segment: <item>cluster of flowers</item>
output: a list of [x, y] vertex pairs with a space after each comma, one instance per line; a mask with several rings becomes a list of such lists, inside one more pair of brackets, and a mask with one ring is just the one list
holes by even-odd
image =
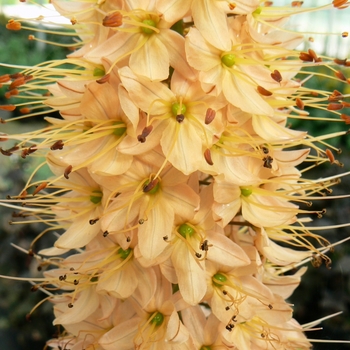
[[[131, 0], [73, 1], [52, 0], [55, 9], [70, 20], [81, 40], [74, 43], [77, 48], [67, 59], [47, 62], [26, 69], [21, 73], [3, 76], [0, 81], [9, 87], [7, 97], [24, 96], [32, 101], [0, 107], [9, 110], [18, 108], [27, 116], [44, 115], [51, 111], [60, 111], [61, 118], [46, 117], [48, 127], [21, 134], [1, 135], [1, 141], [16, 140], [15, 147], [0, 150], [3, 155], [44, 156], [54, 176], [44, 181], [30, 179], [21, 194], [2, 201], [3, 205], [18, 203], [23, 207], [15, 216], [45, 223], [49, 226], [38, 238], [48, 232], [61, 233], [53, 246], [33, 254], [43, 266], [52, 266], [34, 283], [33, 290], [43, 290], [54, 305], [55, 325], [62, 325], [65, 330], [59, 338], [47, 342], [51, 348], [69, 350], [188, 349], [307, 349], [312, 346], [303, 333], [305, 329], [292, 318], [292, 309], [286, 300], [298, 285], [306, 267], [301, 267], [295, 274], [285, 273], [311, 260], [316, 265], [330, 260], [325, 254], [330, 244], [304, 225], [325, 211], [310, 211], [311, 201], [332, 192], [330, 187], [339, 181], [335, 178], [314, 180], [301, 177], [305, 171], [325, 162], [337, 163], [327, 139], [344, 133], [315, 137], [288, 127], [288, 118], [315, 119], [306, 108], [328, 109], [332, 120], [350, 123], [350, 117], [340, 110], [349, 106], [341, 91], [310, 90], [303, 84], [316, 73], [303, 68], [319, 66], [329, 67], [330, 78], [345, 84], [349, 83], [340, 68], [350, 66], [349, 61], [318, 56], [312, 49], [300, 53], [294, 49], [305, 40], [304, 36], [284, 28], [291, 15], [328, 8], [344, 9], [350, 4], [343, 0], [318, 8], [303, 8], [302, 1], [293, 1], [289, 7], [275, 7], [271, 1], [249, 0], [224, 1], [204, 0]], [[20, 20], [9, 20], [8, 29], [22, 29]], [[309, 164], [302, 172], [295, 167], [304, 162]]]

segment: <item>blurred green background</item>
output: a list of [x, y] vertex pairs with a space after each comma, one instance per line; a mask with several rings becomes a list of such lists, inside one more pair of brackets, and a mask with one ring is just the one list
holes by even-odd
[[[343, 314], [323, 323], [324, 330], [307, 334], [311, 338], [340, 339], [350, 339], [350, 242], [335, 249], [330, 255], [333, 261], [332, 269], [328, 270], [323, 266], [317, 269], [310, 265], [301, 285], [290, 300], [295, 306], [295, 318], [302, 324], [338, 311], [343, 311]], [[50, 303], [46, 303], [34, 312], [31, 321], [27, 321], [25, 316], [37, 302], [46, 296], [40, 292], [31, 292], [29, 283], [0, 279], [0, 350], [39, 350], [43, 348], [46, 340], [52, 337], [58, 330], [52, 326], [52, 309]], [[23, 247], [28, 247], [31, 241], [42, 228], [37, 224], [22, 226], [8, 226], [12, 210], [0, 207], [0, 274], [25, 277], [39, 275], [35, 261], [30, 257], [12, 248], [10, 244], [14, 243]], [[28, 40], [28, 31], [10, 32], [5, 29], [6, 17], [0, 16], [0, 62], [18, 65], [32, 65], [56, 58], [62, 58], [69, 53], [67, 49], [55, 46], [48, 46]], [[25, 182], [40, 160], [34, 157], [23, 158], [0, 156], [0, 191], [3, 197], [19, 193]], [[323, 219], [314, 224], [333, 224], [349, 222], [350, 214], [350, 199], [340, 200], [315, 202], [314, 209], [327, 208], [327, 213]], [[329, 176], [350, 170], [350, 138], [345, 136], [332, 141], [334, 145], [343, 149], [343, 154], [337, 158], [345, 164], [343, 170], [335, 166], [323, 166], [307, 175], [312, 178]], [[291, 119], [294, 128], [305, 130], [314, 135], [343, 130], [347, 127], [341, 123], [296, 121]], [[350, 236], [350, 230], [345, 228], [336, 231], [330, 230], [323, 232], [324, 236], [332, 242]], [[341, 184], [333, 189], [335, 194], [350, 194], [350, 176], [343, 179]], [[21, 130], [43, 126], [43, 118], [32, 118], [21, 123]], [[348, 345], [334, 344], [315, 344], [314, 349], [319, 350], [324, 349], [341, 350], [350, 348]], [[15, 132], [19, 126], [14, 123], [0, 125], [0, 132]], [[335, 83], [327, 82], [327, 90], [336, 90], [344, 91], [344, 86], [339, 86]], [[3, 87], [0, 91], [0, 104], [9, 103], [4, 98], [5, 89]], [[309, 87], [318, 86], [324, 83], [312, 78]], [[48, 237], [36, 246], [40, 250], [40, 244], [46, 245], [50, 243], [50, 237]], [[0, 110], [0, 117], [6, 119], [13, 116]], [[46, 40], [71, 40], [69, 39], [47, 36]], [[9, 69], [0, 66], [0, 75], [8, 73]], [[6, 0], [7, 4], [16, 4], [17, 0]], [[41, 175], [45, 177], [45, 169]], [[11, 74], [17, 70], [10, 70]], [[350, 76], [345, 70], [344, 74]], [[1, 5], [6, 5], [3, 0]]]

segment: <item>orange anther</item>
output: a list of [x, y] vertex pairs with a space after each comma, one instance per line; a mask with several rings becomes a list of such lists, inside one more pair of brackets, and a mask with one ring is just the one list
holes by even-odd
[[266, 96], [271, 96], [272, 94], [273, 93], [267, 90], [261, 86], [257, 86], [257, 90], [261, 95]]
[[10, 76], [9, 74], [5, 74], [5, 75], [0, 76], [0, 83], [4, 83], [10, 81]]
[[343, 38], [347, 38], [348, 36], [348, 32], [343, 32], [342, 35]]
[[206, 149], [204, 153], [204, 157], [207, 163], [207, 164], [212, 165], [214, 164], [211, 157], [211, 153], [210, 149]]
[[346, 81], [347, 81], [346, 77], [344, 75], [341, 71], [336, 71], [338, 72], [335, 72], [336, 77], [341, 80]]
[[0, 105], [0, 110], [12, 111], [15, 110], [16, 106], [12, 105]]
[[329, 105], [328, 103], [327, 110], [333, 110], [331, 111], [340, 110], [344, 108], [344, 106], [340, 103], [330, 103]]
[[33, 193], [33, 196], [37, 194], [39, 192], [47, 187], [47, 182], [43, 182], [43, 183], [36, 187], [36, 188]]
[[20, 109], [20, 113], [23, 114], [27, 114], [31, 112], [31, 111], [28, 107], [24, 107]]
[[21, 30], [21, 23], [12, 19], [11, 20], [10, 19], [6, 25], [6, 28], [9, 30], [17, 31]]
[[332, 152], [330, 152], [332, 151], [328, 149], [327, 148], [325, 152], [328, 158], [331, 163], [334, 163], [335, 159], [335, 158]]
[[292, 1], [291, 6], [294, 7], [301, 7], [303, 5], [303, 1]]
[[350, 116], [349, 116], [345, 114], [341, 114], [340, 118], [344, 121], [345, 121], [345, 124], [350, 124]]
[[299, 56], [299, 59], [306, 62], [312, 62], [314, 61], [313, 57], [309, 54], [305, 52], [301, 52]]
[[296, 98], [295, 102], [296, 102], [297, 107], [302, 110], [304, 109], [304, 105], [303, 101], [299, 98]]
[[64, 171], [64, 177], [67, 179], [69, 179], [69, 174], [71, 173], [72, 169], [72, 165], [69, 165]]
[[210, 108], [208, 108], [206, 112], [205, 120], [205, 124], [207, 125], [211, 123], [214, 119], [216, 115], [216, 111]]
[[271, 73], [271, 77], [277, 82], [280, 83], [282, 81], [282, 77], [279, 71], [277, 70], [273, 70], [275, 71]]
[[109, 81], [110, 77], [110, 74], [107, 74], [105, 75], [101, 78], [95, 81], [98, 82], [96, 83], [103, 84]]
[[124, 18], [120, 12], [115, 12], [111, 14], [106, 16], [103, 20], [102, 22], [103, 26], [108, 27], [118, 27], [122, 25], [123, 23], [122, 19]]

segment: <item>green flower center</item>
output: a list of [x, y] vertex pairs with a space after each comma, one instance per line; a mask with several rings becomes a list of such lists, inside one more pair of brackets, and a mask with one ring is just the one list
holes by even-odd
[[211, 347], [209, 346], [203, 346], [199, 349], [202, 350], [211, 350]]
[[113, 123], [113, 126], [117, 126], [116, 127], [113, 131], [113, 133], [114, 135], [120, 137], [118, 136], [122, 136], [125, 132], [127, 128], [126, 128], [124, 123], [120, 121], [118, 121]]
[[102, 199], [102, 195], [103, 195], [101, 191], [97, 190], [93, 191], [92, 190], [92, 195], [90, 195], [90, 201], [95, 204], [99, 204], [100, 203]]
[[246, 188], [242, 188], [240, 189], [241, 191], [241, 195], [245, 197], [247, 197], [251, 195], [253, 191], [251, 190], [253, 189]]
[[155, 316], [151, 319], [151, 323], [155, 324], [157, 326], [163, 325], [162, 324], [164, 320], [164, 315], [159, 312], [157, 312]]
[[178, 228], [177, 232], [180, 233], [185, 239], [187, 236], [191, 237], [195, 232], [195, 231], [192, 227], [187, 224], [183, 224]]
[[101, 77], [105, 75], [105, 71], [103, 67], [96, 67], [93, 72], [93, 76], [97, 77]]
[[133, 249], [129, 248], [125, 250], [124, 251], [121, 247], [117, 252], [117, 253], [121, 258], [121, 259], [125, 260], [130, 254], [132, 250]]
[[226, 54], [221, 57], [221, 61], [224, 65], [228, 67], [232, 67], [235, 63], [235, 56], [232, 54]]
[[262, 9], [263, 8], [259, 7], [253, 12], [253, 15], [260, 15], [262, 11]]
[[[227, 280], [227, 278], [222, 274], [218, 273], [214, 275], [212, 279], [213, 283], [216, 287], [222, 287], [222, 286]], [[218, 283], [219, 282], [221, 283]]]
[[[150, 19], [145, 19], [147, 20], [143, 20], [142, 23], [152, 27], [155, 27], [156, 29], [156, 25], [155, 21], [154, 21]], [[142, 32], [149, 35], [155, 33], [153, 32], [155, 31], [150, 28], [145, 27], [141, 27]]]
[[186, 111], [187, 110], [185, 105], [183, 104], [182, 103], [180, 108], [180, 103], [176, 103], [178, 102], [174, 103], [173, 103], [171, 108], [172, 112], [172, 113], [174, 116], [181, 115], [185, 115]]

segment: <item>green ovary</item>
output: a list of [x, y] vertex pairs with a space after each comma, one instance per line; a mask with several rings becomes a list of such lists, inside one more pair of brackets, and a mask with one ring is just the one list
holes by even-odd
[[124, 251], [121, 247], [117, 252], [121, 258], [121, 259], [125, 260], [130, 254], [132, 250], [133, 249], [129, 248], [125, 250]]
[[97, 190], [92, 192], [92, 195], [90, 195], [90, 201], [95, 204], [99, 204], [100, 203], [102, 199], [102, 195], [103, 195], [101, 191]]
[[126, 128], [124, 123], [122, 122], [115, 122], [114, 121], [113, 126], [115, 126], [117, 127], [113, 130], [113, 134], [116, 136], [122, 136], [125, 132], [127, 128]]
[[[146, 19], [148, 20], [143, 20], [142, 23], [152, 27], [155, 27], [156, 29], [156, 25], [155, 21], [154, 21], [150, 19]], [[142, 32], [149, 35], [154, 33], [155, 32], [151, 29], [146, 27], [141, 27]]]
[[251, 195], [253, 191], [251, 190], [253, 189], [246, 188], [242, 188], [240, 189], [241, 191], [241, 195], [245, 197], [247, 197]]
[[97, 77], [101, 77], [105, 75], [105, 71], [103, 67], [96, 67], [93, 72], [93, 76]]
[[224, 65], [228, 67], [232, 67], [235, 63], [235, 56], [232, 54], [226, 54], [221, 57], [221, 61]]
[[164, 315], [159, 312], [157, 312], [155, 316], [151, 319], [151, 323], [155, 324], [157, 326], [161, 326], [164, 320]]
[[175, 102], [177, 103], [172, 104], [171, 110], [173, 115], [175, 116], [180, 115], [185, 115], [187, 109], [185, 105], [183, 104], [181, 104], [181, 109], [180, 107], [180, 103]]
[[[212, 279], [213, 283], [216, 287], [222, 287], [222, 286], [227, 280], [227, 278], [222, 274], [218, 273], [214, 275]], [[218, 283], [219, 282], [221, 283]]]
[[187, 224], [183, 224], [178, 228], [177, 232], [180, 233], [185, 239], [187, 236], [191, 237], [195, 232], [195, 231], [192, 227]]

